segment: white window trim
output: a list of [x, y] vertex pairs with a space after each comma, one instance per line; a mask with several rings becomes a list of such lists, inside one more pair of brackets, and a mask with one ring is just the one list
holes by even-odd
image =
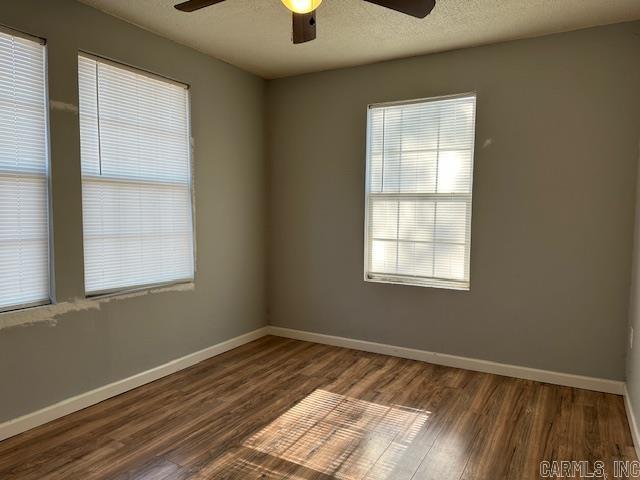
[[195, 288], [198, 274], [197, 263], [197, 234], [195, 196], [195, 178], [194, 145], [192, 133], [192, 97], [190, 84], [170, 77], [124, 63], [83, 50], [79, 50], [77, 56], [101, 62], [158, 80], [173, 84], [185, 89], [187, 93], [187, 123], [189, 143], [188, 156], [190, 183], [192, 233], [193, 255], [193, 277], [179, 279], [163, 282], [107, 289], [89, 293], [85, 290], [85, 298], [98, 300], [138, 294], [151, 293], [161, 291], [186, 288], [187, 289]]
[[[38, 43], [46, 47], [47, 42], [44, 38], [5, 26], [0, 24], [0, 32], [13, 36], [18, 37]], [[45, 64], [46, 67], [46, 61]]]
[[47, 180], [47, 207], [48, 241], [47, 245], [48, 253], [48, 298], [40, 301], [31, 302], [23, 304], [12, 305], [0, 308], [0, 314], [10, 314], [17, 311], [30, 309], [50, 305], [55, 303], [55, 283], [53, 249], [53, 232], [52, 189], [50, 125], [50, 104], [49, 89], [48, 66], [48, 48], [46, 39], [41, 37], [8, 27], [0, 24], [0, 32], [13, 36], [39, 43], [44, 48], [43, 60], [44, 70], [43, 74], [44, 90], [44, 107], [46, 160], [45, 160]]
[[82, 50], [78, 50], [78, 56], [83, 57], [129, 71], [135, 74], [146, 76], [152, 79], [158, 80], [178, 86], [190, 92], [191, 87], [189, 83], [174, 79], [168, 76], [157, 73], [119, 61]]
[[[464, 291], [471, 291], [471, 258], [472, 238], [471, 234], [472, 216], [472, 208], [468, 209], [468, 218], [466, 231], [467, 247], [465, 254], [469, 271], [467, 281], [460, 281], [449, 279], [441, 279], [433, 277], [423, 277], [408, 275], [396, 275], [385, 273], [368, 272], [369, 260], [369, 226], [370, 172], [369, 158], [370, 154], [370, 138], [369, 111], [374, 108], [401, 105], [407, 105], [473, 96], [477, 99], [477, 92], [469, 92], [400, 101], [396, 101], [373, 103], [367, 105], [366, 122], [365, 176], [364, 203], [364, 233], [363, 280], [368, 283], [376, 283], [402, 285]], [[399, 194], [373, 194], [374, 196], [383, 197], [404, 196], [451, 198], [459, 199], [465, 196], [469, 197], [465, 200], [472, 206], [474, 175], [472, 173], [472, 189], [470, 194], [439, 194], [435, 193]], [[472, 171], [475, 172], [475, 139], [471, 148]], [[474, 109], [474, 138], [476, 127], [476, 113]]]

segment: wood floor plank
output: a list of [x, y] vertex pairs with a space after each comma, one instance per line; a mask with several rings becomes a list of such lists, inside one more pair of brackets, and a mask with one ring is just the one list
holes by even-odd
[[[528, 409], [533, 393], [533, 382], [504, 379], [493, 392], [491, 398], [482, 414], [485, 422], [479, 446], [472, 454], [469, 459], [460, 480], [472, 480], [488, 478], [508, 478], [507, 473], [514, 460], [518, 448], [527, 436], [531, 428], [532, 421], [531, 414]], [[520, 472], [520, 478], [525, 478], [529, 472]], [[494, 453], [500, 451], [500, 456]]]
[[530, 480], [537, 479], [541, 460], [581, 460], [590, 469], [602, 460], [611, 479], [614, 460], [636, 460], [622, 397], [441, 366], [365, 352], [268, 336], [0, 443], [0, 477], [4, 480], [220, 480], [245, 479], [334, 480]]

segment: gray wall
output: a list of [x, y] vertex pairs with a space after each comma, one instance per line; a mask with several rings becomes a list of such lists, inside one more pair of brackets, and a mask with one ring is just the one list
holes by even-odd
[[[265, 244], [264, 80], [69, 0], [24, 0], [0, 2], [0, 23], [48, 39], [50, 99], [78, 105], [76, 52], [81, 49], [186, 82], [192, 86], [192, 128], [194, 139], [197, 246], [197, 278], [195, 291], [162, 293], [111, 302], [96, 310], [72, 313], [59, 318], [55, 326], [43, 324], [0, 330], [0, 422], [158, 365], [265, 325]], [[53, 109], [50, 117], [56, 296], [59, 302], [83, 297], [82, 225], [78, 117], [74, 114]]]
[[[267, 88], [270, 189], [269, 320], [274, 325], [557, 371], [620, 380], [624, 375], [636, 166], [640, 128], [640, 23], [631, 23], [272, 81]], [[363, 281], [363, 234], [366, 104], [470, 91], [478, 92], [470, 292], [369, 283]]]
[[[636, 209], [634, 242], [632, 268], [632, 280], [630, 297], [629, 320], [629, 340], [631, 340], [631, 332], [633, 332], [633, 346], [630, 341], [627, 344], [626, 382], [629, 400], [630, 405], [636, 419], [640, 419], [640, 346], [639, 342], [640, 326], [640, 169], [639, 167], [636, 191]], [[639, 153], [638, 160], [640, 165], [640, 140], [638, 146]]]

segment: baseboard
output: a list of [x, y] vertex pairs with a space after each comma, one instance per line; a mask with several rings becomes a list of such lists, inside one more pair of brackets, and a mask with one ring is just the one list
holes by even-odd
[[500, 363], [477, 359], [408, 348], [372, 342], [279, 327], [268, 326], [268, 333], [272, 335], [341, 347], [417, 360], [440, 365], [542, 382], [620, 395], [624, 395], [624, 382], [557, 372]]
[[640, 433], [633, 409], [632, 409], [628, 391], [625, 384], [624, 391], [624, 400], [625, 408], [630, 429], [637, 457], [640, 459]]
[[636, 450], [640, 444], [638, 428], [626, 394], [624, 382], [555, 372], [427, 351], [316, 333], [271, 326], [267, 326], [228, 340], [132, 376], [65, 400], [37, 411], [0, 424], [0, 441], [31, 429], [161, 378], [269, 334], [277, 336], [342, 347], [406, 358], [447, 366], [585, 389], [615, 394], [624, 395], [627, 412]]
[[85, 408], [173, 373], [262, 337], [268, 334], [268, 327], [263, 327], [169, 362], [154, 368], [62, 401], [37, 411], [0, 424], [0, 441], [44, 424], [61, 417]]

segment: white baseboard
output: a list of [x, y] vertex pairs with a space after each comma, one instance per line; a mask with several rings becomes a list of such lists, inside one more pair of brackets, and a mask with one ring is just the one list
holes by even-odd
[[630, 429], [637, 457], [640, 459], [640, 431], [639, 431], [634, 412], [631, 406], [631, 402], [628, 391], [625, 384], [624, 393], [624, 400], [625, 408]]
[[268, 334], [268, 327], [263, 327], [169, 362], [154, 368], [62, 401], [37, 411], [0, 424], [0, 441], [64, 416], [95, 404], [107, 399], [138, 387], [186, 368], [207, 359], [225, 352], [262, 337]]
[[268, 326], [268, 333], [272, 335], [370, 352], [417, 360], [440, 365], [518, 378], [565, 386], [621, 395], [624, 395], [624, 382], [557, 372], [512, 365], [477, 359], [402, 347], [342, 337], [328, 335], [273, 326]]
[[[447, 366], [585, 389], [623, 395], [625, 391], [625, 382], [562, 373], [512, 365], [378, 343], [272, 326], [267, 326], [193, 353], [146, 371], [65, 400], [37, 411], [0, 424], [0, 441], [26, 431], [120, 394], [161, 378], [269, 334], [277, 336], [342, 347], [411, 359]], [[636, 447], [640, 444], [640, 438], [634, 416], [625, 394], [625, 403], [631, 429]]]

